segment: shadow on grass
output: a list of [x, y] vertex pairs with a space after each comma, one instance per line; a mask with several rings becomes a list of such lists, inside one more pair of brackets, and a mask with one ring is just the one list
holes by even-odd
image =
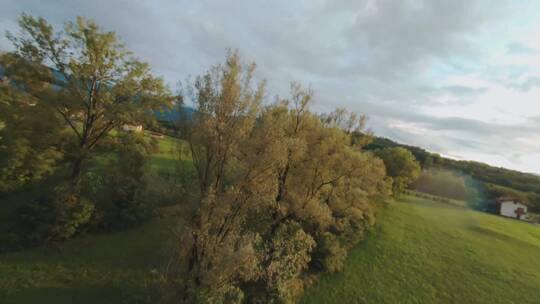
[[8, 296], [2, 300], [2, 303], [9, 304], [17, 304], [24, 303], [28, 304], [39, 303], [56, 303], [54, 304], [73, 303], [87, 304], [94, 303], [123, 303], [124, 301], [123, 296], [126, 292], [118, 287], [112, 286], [98, 285], [100, 286], [81, 286], [59, 287], [47, 287], [24, 289]]

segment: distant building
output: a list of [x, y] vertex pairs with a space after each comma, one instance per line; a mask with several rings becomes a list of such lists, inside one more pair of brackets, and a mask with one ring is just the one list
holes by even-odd
[[527, 220], [527, 206], [517, 200], [518, 199], [508, 197], [504, 197], [498, 199], [500, 215], [521, 220]]
[[134, 125], [124, 124], [122, 127], [122, 128], [124, 131], [133, 132], [142, 132], [143, 130], [143, 129], [142, 125]]

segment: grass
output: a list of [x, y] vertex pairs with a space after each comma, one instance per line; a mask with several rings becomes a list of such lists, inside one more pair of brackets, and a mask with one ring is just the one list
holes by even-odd
[[133, 294], [145, 280], [153, 269], [159, 268], [163, 260], [164, 247], [169, 235], [169, 229], [176, 221], [173, 217], [164, 219], [156, 219], [140, 227], [129, 230], [107, 234], [89, 235], [67, 241], [54, 247], [49, 246], [0, 255], [0, 303], [122, 303], [127, 294]]
[[406, 196], [382, 211], [375, 229], [362, 244], [350, 253], [345, 270], [341, 273], [323, 276], [313, 287], [307, 290], [301, 303], [540, 303], [540, 227], [534, 225], [411, 196]]

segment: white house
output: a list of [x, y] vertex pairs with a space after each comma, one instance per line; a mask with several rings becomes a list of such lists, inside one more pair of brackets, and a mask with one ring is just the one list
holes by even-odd
[[501, 198], [498, 200], [500, 209], [500, 215], [507, 217], [515, 218], [522, 220], [527, 220], [527, 206], [512, 198]]
[[142, 125], [130, 125], [126, 124], [122, 126], [122, 128], [124, 131], [137, 132], [142, 132], [143, 130], [143, 129]]

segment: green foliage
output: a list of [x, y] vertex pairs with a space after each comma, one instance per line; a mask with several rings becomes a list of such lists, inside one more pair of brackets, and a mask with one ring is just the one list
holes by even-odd
[[[385, 177], [384, 162], [370, 154], [362, 152], [363, 140], [352, 140], [352, 134], [362, 128], [365, 118], [341, 110], [325, 115], [316, 115], [308, 111], [313, 92], [296, 84], [292, 84], [290, 98], [262, 107], [263, 85], [251, 86], [254, 65], [242, 66], [237, 53], [230, 53], [225, 65], [215, 66], [188, 86], [187, 92], [197, 108], [190, 120], [183, 120], [182, 133], [189, 145], [198, 184], [193, 207], [186, 215], [187, 226], [178, 239], [179, 246], [165, 274], [167, 286], [178, 289], [178, 301], [195, 302], [222, 301], [228, 291], [236, 291], [250, 303], [294, 303], [301, 294], [305, 284], [304, 275], [321, 271], [335, 271], [340, 268], [347, 249], [357, 244], [374, 223], [375, 208], [389, 195], [389, 180]], [[312, 262], [316, 240], [323, 242], [318, 253], [320, 267], [316, 268]], [[350, 247], [337, 248], [328, 235], [329, 231]]]
[[54, 28], [43, 19], [23, 14], [19, 21], [22, 36], [8, 35], [16, 50], [4, 58], [1, 64], [6, 70], [6, 74], [13, 84], [8, 86], [12, 90], [24, 95], [27, 104], [41, 104], [60, 118], [72, 135], [72, 139], [65, 148], [66, 156], [72, 167], [71, 179], [78, 179], [85, 163], [88, 159], [106, 139], [112, 130], [126, 124], [151, 124], [154, 120], [153, 111], [168, 105], [171, 100], [170, 95], [162, 80], [153, 76], [148, 65], [134, 57], [117, 38], [114, 32], [106, 32], [93, 22], [80, 17], [73, 23], [67, 23], [63, 31], [55, 32]]
[[[0, 83], [0, 121], [2, 126], [0, 130], [0, 194], [17, 190], [26, 185], [33, 182], [38, 182], [55, 172], [58, 161], [62, 158], [61, 144], [62, 140], [61, 127], [61, 122], [51, 110], [39, 104], [31, 105], [20, 93], [14, 92], [9, 85]], [[5, 61], [8, 55], [2, 55], [0, 59], [0, 66]], [[36, 132], [36, 130], [47, 130], [47, 132]]]
[[295, 222], [288, 221], [281, 224], [276, 231], [269, 249], [270, 255], [268, 258], [269, 263], [264, 272], [264, 280], [267, 285], [269, 296], [269, 302], [278, 303], [293, 303], [303, 293], [303, 285], [299, 278], [299, 276], [307, 267], [311, 259], [311, 252], [315, 245], [315, 242], [311, 236], [303, 231], [302, 226]]
[[[155, 203], [155, 198], [150, 197], [147, 191], [147, 183], [146, 175], [148, 171], [148, 160], [153, 148], [151, 144], [142, 135], [131, 133], [122, 133], [116, 138], [115, 149], [115, 159], [105, 171], [106, 180], [106, 184], [101, 184], [101, 188], [105, 191], [106, 195], [103, 199], [97, 206], [97, 215], [94, 219], [94, 224], [103, 229], [119, 228], [133, 226], [149, 218]], [[86, 185], [93, 183], [87, 182]]]
[[32, 241], [43, 242], [61, 241], [69, 238], [81, 231], [90, 220], [94, 211], [94, 205], [84, 198], [68, 185], [60, 185], [55, 188], [53, 192], [23, 207], [21, 211], [21, 219], [25, 230], [27, 230], [26, 238]]
[[378, 150], [374, 153], [383, 160], [385, 165], [387, 174], [393, 179], [393, 188], [395, 193], [398, 194], [404, 190], [413, 182], [417, 179], [420, 174], [421, 168], [415, 157], [411, 152], [404, 148], [398, 147], [394, 148], [389, 148], [382, 150]]

